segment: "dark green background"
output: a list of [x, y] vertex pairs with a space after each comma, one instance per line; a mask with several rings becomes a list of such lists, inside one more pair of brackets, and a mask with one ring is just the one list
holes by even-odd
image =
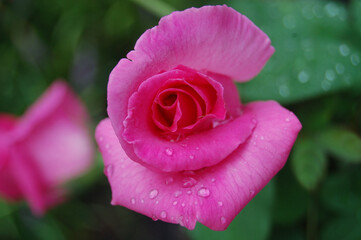
[[263, 70], [255, 79], [247, 83], [238, 85], [243, 102], [258, 100], [273, 99], [295, 112], [304, 126], [285, 167], [243, 210], [225, 232], [214, 232], [198, 224], [195, 231], [189, 231], [179, 226], [152, 220], [121, 207], [110, 207], [110, 190], [104, 174], [100, 153], [96, 157], [96, 165], [89, 174], [68, 184], [71, 194], [69, 201], [48, 212], [44, 218], [33, 217], [25, 203], [11, 204], [0, 201], [0, 239], [199, 239], [284, 240], [294, 239], [355, 240], [361, 239], [361, 36], [361, 1], [291, 0], [286, 1], [236, 0], [223, 1], [145, 0], [76, 0], [51, 1], [47, 0], [0, 0], [0, 111], [20, 115], [56, 79], [65, 79], [85, 103], [91, 116], [92, 132], [100, 120], [106, 116], [106, 86], [109, 73], [119, 60], [132, 49], [138, 37], [147, 29], [156, 25], [160, 17], [173, 11], [210, 4], [227, 4], [247, 16], [269, 36], [276, 51]]

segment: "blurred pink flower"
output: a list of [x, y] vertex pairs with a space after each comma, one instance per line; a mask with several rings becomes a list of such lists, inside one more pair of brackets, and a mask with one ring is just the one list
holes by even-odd
[[102, 121], [97, 127], [96, 138], [104, 159], [105, 171], [111, 185], [113, 205], [121, 205], [153, 218], [172, 223], [178, 223], [190, 229], [194, 228], [197, 221], [214, 230], [224, 230], [241, 210], [269, 181], [284, 165], [301, 126], [296, 116], [273, 101], [263, 102], [255, 102], [245, 105], [241, 104], [236, 86], [232, 80], [244, 82], [258, 74], [274, 51], [267, 36], [247, 18], [227, 6], [207, 6], [199, 9], [193, 8], [180, 12], [175, 12], [161, 19], [159, 25], [145, 32], [138, 40], [134, 49], [112, 71], [108, 86], [108, 110], [109, 118]]
[[63, 200], [65, 191], [60, 185], [86, 171], [92, 163], [93, 153], [93, 146], [87, 130], [87, 114], [84, 107], [64, 82], [57, 81], [28, 110], [25, 115], [18, 119], [10, 115], [0, 114], [0, 194], [9, 200], [17, 200], [26, 199], [34, 213], [39, 215], [44, 213], [49, 208]]

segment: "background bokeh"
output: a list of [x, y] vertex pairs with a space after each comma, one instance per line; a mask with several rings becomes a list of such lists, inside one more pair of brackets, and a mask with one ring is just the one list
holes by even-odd
[[337, 1], [315, 0], [262, 1], [258, 0], [191, 1], [177, 0], [76, 0], [51, 1], [47, 0], [0, 0], [0, 111], [20, 115], [56, 79], [65, 79], [87, 106], [91, 119], [91, 132], [102, 118], [106, 117], [106, 89], [109, 73], [119, 60], [131, 50], [139, 36], [147, 29], [156, 25], [161, 17], [173, 11], [210, 4], [227, 4], [247, 16], [269, 36], [276, 51], [263, 70], [255, 79], [247, 83], [238, 85], [243, 103], [258, 100], [273, 99], [295, 112], [303, 124], [303, 128], [285, 167], [243, 210], [225, 232], [214, 232], [198, 224], [195, 231], [189, 231], [179, 226], [152, 220], [122, 207], [110, 206], [111, 192], [103, 170], [101, 155], [97, 154], [95, 167], [86, 175], [67, 184], [71, 194], [67, 202], [51, 210], [42, 218], [34, 217], [25, 203], [10, 203], [0, 200], [0, 239], [206, 239], [285, 240], [293, 239], [356, 240], [361, 239], [361, 27], [361, 0]]

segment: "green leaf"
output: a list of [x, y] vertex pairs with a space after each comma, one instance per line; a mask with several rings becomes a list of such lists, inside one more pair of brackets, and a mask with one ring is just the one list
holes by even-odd
[[162, 17], [176, 11], [173, 7], [164, 2], [160, 0], [130, 0], [137, 4], [146, 9], [150, 12], [154, 14], [155, 16]]
[[329, 129], [322, 132], [318, 138], [321, 145], [329, 152], [341, 160], [352, 163], [361, 163], [361, 138], [353, 132], [347, 129], [339, 128], [335, 127]]
[[271, 229], [271, 208], [274, 196], [274, 183], [270, 182], [241, 212], [233, 221], [230, 225], [225, 231], [221, 232], [217, 232], [213, 231], [202, 225], [198, 224], [197, 225], [194, 231], [188, 231], [192, 239], [197, 240], [201, 240], [205, 239], [210, 240], [220, 240], [218, 239], [226, 240], [230, 239], [261, 240], [267, 239]]
[[299, 220], [306, 214], [308, 198], [308, 194], [306, 190], [301, 187], [294, 177], [294, 175], [291, 170], [288, 162], [285, 167], [279, 172], [275, 179], [276, 186], [275, 187], [275, 199], [273, 207], [272, 216], [275, 223], [288, 226], [293, 223]]
[[304, 187], [308, 190], [314, 190], [318, 185], [325, 173], [326, 167], [326, 157], [323, 151], [319, 147], [312, 139], [299, 137], [294, 147], [294, 151], [291, 158], [292, 167], [294, 172], [297, 179], [301, 184]]
[[361, 88], [360, 51], [354, 43], [349, 25], [347, 23], [347, 13], [343, 4], [334, 2], [297, 0], [285, 2], [281, 1], [276, 2], [266, 1], [232, 1], [230, 5], [247, 16], [269, 36], [276, 51], [260, 74], [253, 80], [243, 84], [238, 84], [242, 98], [247, 101], [274, 99], [282, 103], [290, 103], [353, 87]]
[[360, 15], [361, 9], [361, 0], [353, 0], [350, 7], [352, 19], [352, 24], [354, 24], [355, 29], [358, 33], [360, 38], [361, 34], [361, 13]]
[[323, 229], [321, 233], [321, 239], [324, 240], [353, 240], [360, 239], [361, 237], [361, 222], [360, 218], [352, 217], [344, 217], [336, 219], [335, 219], [327, 223], [325, 227]]
[[346, 172], [342, 173], [335, 174], [328, 177], [322, 187], [321, 192], [321, 199], [324, 204], [323, 205], [341, 214], [352, 215], [357, 215], [361, 216], [361, 179], [360, 170], [359, 166], [358, 168], [353, 168], [353, 171], [350, 170]]
[[26, 226], [31, 233], [35, 236], [36, 236], [36, 239], [43, 240], [53, 239], [56, 240], [65, 240], [66, 238], [62, 231], [61, 226], [60, 228], [60, 223], [56, 221], [57, 220], [49, 215], [49, 214], [44, 217], [40, 219], [35, 218], [31, 216], [24, 217], [24, 219]]

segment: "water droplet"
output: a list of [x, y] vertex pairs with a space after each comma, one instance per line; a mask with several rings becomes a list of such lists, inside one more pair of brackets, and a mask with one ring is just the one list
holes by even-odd
[[113, 175], [113, 166], [114, 165], [110, 164], [106, 166], [106, 174], [109, 178], [110, 177]]
[[166, 148], [165, 152], [168, 156], [172, 156], [173, 154], [173, 150], [169, 148]]
[[194, 155], [190, 155], [189, 158], [193, 160], [194, 159]]
[[219, 207], [223, 206], [223, 202], [219, 201], [217, 203]]
[[355, 66], [356, 66], [360, 63], [360, 59], [359, 56], [355, 53], [356, 54], [352, 54], [351, 57], [351, 63]]
[[182, 196], [182, 191], [177, 190], [174, 194], [174, 195], [177, 199], [181, 194]]
[[172, 183], [174, 181], [173, 177], [168, 177], [167, 179], [166, 177], [165, 183], [168, 184]]
[[289, 89], [286, 85], [283, 85], [279, 86], [279, 93], [282, 97], [286, 97], [289, 96], [290, 92], [289, 93]]
[[157, 197], [158, 193], [158, 190], [155, 189], [153, 190], [149, 193], [149, 198], [151, 199], [155, 199], [153, 198]]
[[335, 72], [331, 69], [327, 69], [329, 70], [326, 70], [325, 75], [326, 79], [330, 81], [333, 81], [334, 80], [336, 75], [335, 76]]
[[264, 136], [261, 136], [260, 139], [263, 140], [264, 140]]
[[105, 146], [106, 149], [109, 149], [110, 145], [107, 143]]
[[309, 76], [307, 72], [303, 71], [301, 71], [298, 75], [299, 82], [304, 83], [308, 82], [309, 80]]
[[286, 118], [285, 120], [286, 122], [290, 122], [290, 118]]
[[137, 201], [133, 198], [131, 198], [131, 204], [133, 204], [133, 206], [136, 202]]
[[185, 207], [185, 203], [184, 202], [180, 205], [183, 207]]
[[213, 183], [217, 180], [214, 178], [212, 178], [211, 181]]
[[325, 5], [325, 9], [327, 13], [330, 17], [334, 17], [338, 15], [339, 14], [339, 10], [335, 3], [331, 2], [329, 2], [329, 3]]
[[220, 219], [221, 223], [224, 224], [226, 223], [226, 218], [222, 216]]
[[310, 8], [306, 7], [305, 6], [302, 10], [302, 12], [303, 16], [307, 19], [312, 19], [313, 17], [312, 13], [311, 12]]
[[255, 193], [255, 191], [253, 190], [251, 190], [249, 191], [251, 195], [254, 195]]
[[159, 219], [154, 215], [153, 214], [152, 219], [153, 221], [157, 221]]
[[331, 83], [329, 81], [325, 80], [323, 82], [322, 80], [321, 86], [324, 91], [328, 91], [331, 87]]
[[165, 219], [167, 216], [167, 212], [166, 211], [162, 211], [160, 215], [161, 217], [161, 218]]
[[190, 191], [189, 189], [186, 193], [189, 195], [193, 194], [192, 193], [191, 189]]
[[198, 191], [198, 196], [203, 197], [204, 197], [204, 198], [209, 196], [210, 194], [210, 193], [209, 189], [205, 188], [200, 188]]
[[157, 206], [159, 203], [158, 199], [155, 203]]
[[185, 177], [183, 180], [183, 187], [188, 188], [193, 187], [197, 182], [198, 181], [191, 177]]
[[99, 140], [99, 142], [103, 142], [103, 137], [100, 137]]
[[144, 203], [144, 199], [141, 199], [141, 203], [143, 204]]
[[337, 73], [340, 75], [344, 73], [345, 67], [344, 68], [343, 64], [339, 63], [337, 63], [335, 67]]
[[339, 47], [340, 54], [343, 56], [348, 56], [350, 52], [350, 51], [349, 47], [345, 44], [341, 44]]
[[283, 19], [283, 25], [288, 29], [292, 29], [296, 27], [296, 20], [294, 16], [292, 15], [287, 15], [289, 16], [284, 16]]
[[187, 144], [185, 143], [181, 143], [182, 148], [183, 147], [187, 147]]
[[199, 150], [201, 148], [197, 147], [196, 146], [196, 150]]
[[176, 201], [175, 201], [173, 202], [173, 206], [175, 206], [179, 203]]

